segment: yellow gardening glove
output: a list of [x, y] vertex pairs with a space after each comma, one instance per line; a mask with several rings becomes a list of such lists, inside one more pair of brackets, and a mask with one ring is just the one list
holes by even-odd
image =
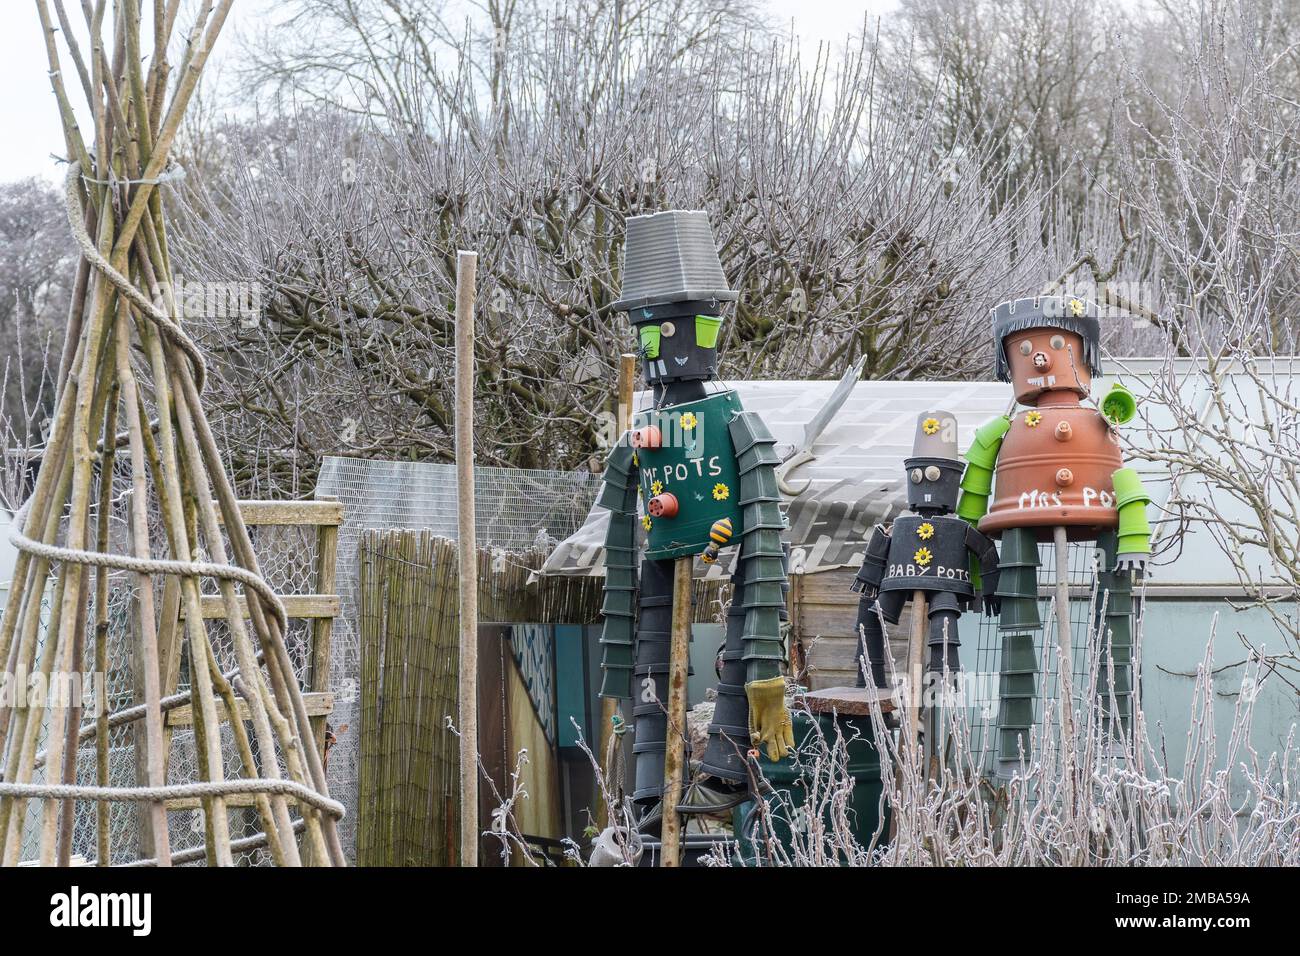
[[770, 679], [754, 681], [745, 685], [749, 706], [749, 724], [751, 743], [756, 747], [766, 745], [768, 759], [774, 762], [781, 759], [794, 749], [792, 721], [785, 704], [785, 679], [779, 676]]

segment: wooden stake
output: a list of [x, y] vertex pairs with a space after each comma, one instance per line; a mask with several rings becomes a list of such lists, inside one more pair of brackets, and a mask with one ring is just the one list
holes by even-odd
[[1072, 638], [1070, 618], [1068, 567], [1069, 548], [1066, 527], [1060, 526], [1054, 528], [1055, 562], [1055, 611], [1058, 645], [1058, 683], [1061, 717], [1061, 746], [1066, 768], [1073, 766], [1074, 742], [1072, 684]]
[[[637, 355], [625, 353], [620, 358], [617, 398], [617, 432], [620, 437], [631, 427]], [[609, 738], [612, 732], [613, 721], [619, 710], [619, 701], [614, 698], [602, 698], [598, 756], [604, 763], [602, 771], [608, 789], [617, 794], [617, 782], [610, 782], [611, 761], [606, 760]], [[609, 809], [602, 796], [597, 818], [599, 826], [602, 830], [609, 822]]]
[[474, 315], [476, 252], [458, 251], [456, 293], [455, 449], [457, 466], [459, 605], [459, 699], [461, 831], [460, 866], [478, 866], [478, 820], [477, 669], [477, 551], [476, 546], [473, 424], [474, 358]]
[[665, 755], [665, 784], [662, 798], [661, 867], [676, 867], [680, 865], [682, 822], [676, 808], [681, 804], [685, 760], [684, 745], [686, 721], [687, 687], [691, 617], [691, 597], [693, 556], [675, 559], [674, 573], [669, 678], [669, 690]]
[[922, 687], [924, 652], [928, 631], [928, 609], [925, 591], [917, 590], [913, 593], [912, 606], [911, 629], [908, 650], [908, 689], [911, 699], [908, 713], [907, 734], [908, 745], [914, 757], [918, 757], [916, 749], [919, 741], [923, 710]]

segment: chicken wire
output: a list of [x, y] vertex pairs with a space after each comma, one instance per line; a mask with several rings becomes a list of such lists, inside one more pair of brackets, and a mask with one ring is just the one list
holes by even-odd
[[[358, 550], [362, 534], [367, 530], [430, 529], [438, 536], [457, 538], [457, 491], [455, 465], [326, 457], [322, 462], [316, 490], [317, 498], [337, 498], [344, 512], [338, 543], [338, 587], [341, 609], [332, 633], [330, 687], [335, 696], [331, 722], [339, 738], [330, 752], [326, 775], [331, 797], [343, 803], [349, 812], [339, 824], [339, 834], [346, 856], [355, 860], [355, 826], [358, 790], [359, 692], [360, 649], [358, 623]], [[480, 467], [475, 470], [475, 511], [477, 546], [516, 550], [553, 544], [574, 533], [583, 523], [599, 492], [600, 476], [587, 472]]]
[[[317, 593], [318, 528], [303, 526], [250, 526], [248, 531], [264, 577], [275, 592], [284, 595]], [[142, 703], [136, 693], [134, 671], [136, 575], [116, 570], [110, 572], [107, 605], [107, 668], [103, 678], [107, 713]], [[110, 864], [128, 863], [143, 856], [139, 833], [146, 824], [146, 805], [112, 801], [109, 806]], [[138, 721], [109, 730], [109, 786], [120, 787], [147, 785], [137, 766], [134, 738], [144, 725]], [[177, 726], [170, 741], [167, 783], [187, 783], [200, 779], [193, 730]], [[115, 478], [109, 525], [111, 550], [129, 554], [130, 482], [120, 470]], [[78, 801], [74, 804], [72, 853], [89, 861], [97, 858], [97, 807], [93, 801]], [[291, 618], [285, 638], [289, 656], [301, 689], [306, 690], [310, 679], [311, 621]], [[169, 811], [169, 832], [172, 853], [204, 846], [202, 809]], [[236, 667], [231, 631], [226, 620], [207, 621], [208, 633], [218, 665], [224, 673]], [[223, 722], [220, 734], [225, 776], [260, 776], [258, 768], [243, 767], [229, 722]], [[263, 827], [254, 807], [231, 807], [227, 810], [232, 841], [259, 835]], [[30, 860], [38, 858], [41, 800], [27, 804], [21, 859]], [[93, 737], [78, 748], [76, 783], [86, 785], [97, 784], [96, 752]], [[95, 673], [94, 641], [95, 601], [92, 575], [83, 674]], [[149, 515], [152, 554], [168, 554], [161, 522], [154, 502]], [[247, 866], [271, 863], [267, 850], [255, 849], [236, 854], [236, 862]], [[178, 691], [189, 690], [190, 667], [187, 642], [182, 642]], [[38, 733], [38, 752], [47, 746], [48, 711]], [[201, 585], [203, 594], [219, 594], [218, 582], [206, 578]], [[48, 604], [57, 588], [57, 566], [43, 600]], [[261, 761], [256, 735], [249, 735], [254, 760]], [[37, 662], [44, 645], [44, 619], [35, 658]], [[38, 768], [33, 783], [46, 782], [45, 772]], [[275, 758], [281, 768], [286, 765], [277, 743]], [[161, 612], [161, 590], [155, 591], [155, 607]], [[231, 552], [229, 537], [222, 533], [228, 556]], [[89, 710], [81, 722], [90, 722]]]
[[[1089, 636], [1094, 628], [1094, 588], [1096, 584], [1098, 552], [1095, 541], [1075, 541], [1068, 544], [1067, 579], [1070, 595], [1069, 605], [1071, 642], [1071, 698], [1076, 712], [1084, 706], [1093, 664]], [[1058, 623], [1053, 607], [1056, 578], [1056, 546], [1051, 542], [1039, 544], [1038, 592], [1039, 627], [1032, 630], [1040, 669], [1037, 681], [1037, 698], [1034, 705], [1034, 726], [1025, 742], [1028, 751], [1037, 742], [1044, 717], [1043, 701], [1059, 699], [1060, 660]], [[999, 629], [999, 618], [981, 615], [977, 650], [977, 673], [988, 678], [973, 684], [971, 731], [973, 744], [984, 751], [988, 771], [993, 772], [997, 767], [995, 728], [999, 704], [997, 676], [1001, 671], [1002, 633]], [[1054, 707], [1048, 717], [1048, 730], [1053, 735], [1059, 734], [1059, 711]], [[1140, 612], [1140, 584], [1134, 582], [1135, 619]], [[1140, 697], [1140, 687], [1134, 686], [1134, 708]]]

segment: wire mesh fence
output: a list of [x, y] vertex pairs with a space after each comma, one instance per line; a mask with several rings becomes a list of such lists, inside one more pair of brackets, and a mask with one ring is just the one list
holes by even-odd
[[[1094, 663], [1091, 656], [1088, 637], [1095, 624], [1094, 589], [1097, 583], [1099, 553], [1095, 542], [1078, 541], [1069, 543], [1067, 582], [1070, 595], [1071, 696], [1075, 710], [1084, 709], [1084, 697]], [[1045, 717], [1051, 734], [1059, 733], [1059, 709], [1044, 715], [1043, 700], [1059, 700], [1060, 672], [1060, 652], [1059, 622], [1054, 611], [1052, 590], [1057, 584], [1054, 544], [1039, 544], [1039, 563], [1037, 575], [1040, 626], [1032, 631], [1038, 665], [1037, 698], [1034, 702], [1034, 738], [1040, 733]], [[996, 679], [975, 681], [973, 698], [970, 702], [974, 715], [971, 721], [972, 742], [986, 753], [989, 771], [997, 764], [994, 731], [999, 705], [999, 689]], [[1002, 635], [997, 617], [981, 616], [977, 652], [977, 672], [981, 675], [999, 675], [1002, 669]]]
[[[100, 615], [93, 587], [87, 611], [85, 650], [76, 689], [83, 701], [82, 726], [93, 723], [101, 708], [107, 715], [143, 702], [137, 665], [136, 604], [138, 583], [134, 574], [116, 570], [108, 572], [104, 618], [105, 668], [96, 660], [95, 631]], [[249, 532], [261, 570], [271, 587], [280, 595], [317, 594], [318, 528], [292, 525], [249, 526]], [[75, 780], [79, 785], [146, 786], [143, 747], [137, 757], [136, 736], [143, 733], [142, 721], [109, 728], [107, 774], [102, 780], [93, 736], [83, 740], [76, 757]], [[110, 864], [124, 864], [148, 855], [139, 835], [146, 825], [145, 804], [111, 802], [105, 804]], [[172, 730], [168, 752], [167, 783], [190, 783], [200, 778], [193, 730], [179, 725]], [[72, 854], [88, 862], [99, 857], [99, 809], [93, 801], [77, 801], [73, 807]], [[129, 518], [131, 503], [128, 481], [120, 473], [115, 476], [108, 523], [110, 549], [117, 553], [130, 553]], [[202, 810], [195, 807], [169, 811], [169, 835], [173, 854], [204, 846]], [[285, 637], [291, 663], [301, 689], [308, 687], [311, 640], [310, 621], [291, 619]], [[229, 625], [221, 619], [206, 622], [216, 660], [224, 673], [235, 669], [236, 663]], [[232, 841], [255, 838], [263, 828], [252, 806], [230, 806], [228, 812]], [[243, 766], [229, 722], [221, 726], [221, 749], [226, 776], [259, 776], [259, 768]], [[30, 860], [39, 856], [40, 800], [27, 804], [21, 859]], [[163, 556], [170, 553], [157, 510], [150, 509], [151, 554]], [[181, 643], [177, 691], [188, 691], [190, 669], [187, 643]], [[240, 864], [255, 865], [271, 862], [265, 850], [251, 849], [235, 855]], [[48, 614], [36, 639], [28, 674], [32, 673], [44, 650]], [[36, 753], [45, 751], [49, 728], [48, 710], [37, 733]], [[44, 598], [47, 605], [55, 598], [61, 568], [55, 568]], [[200, 589], [205, 596], [219, 593], [216, 581], [204, 580]], [[32, 782], [47, 782], [49, 770], [39, 765]], [[161, 629], [161, 587], [154, 596]], [[255, 736], [251, 741], [255, 760], [261, 762]], [[276, 754], [279, 766], [284, 767], [283, 754]]]
[[[339, 824], [340, 839], [350, 859], [356, 859], [361, 701], [361, 663], [359, 619], [359, 546], [364, 532], [375, 530], [423, 529], [440, 538], [457, 538], [457, 493], [455, 465], [326, 457], [322, 463], [316, 495], [339, 499], [345, 511], [338, 541], [340, 614], [335, 623], [330, 659], [334, 708], [331, 720], [339, 738], [330, 752], [327, 775], [331, 796], [348, 807], [348, 815]], [[600, 477], [590, 472], [487, 468], [476, 468], [476, 530], [479, 547], [518, 552], [549, 546], [579, 529], [599, 491]]]

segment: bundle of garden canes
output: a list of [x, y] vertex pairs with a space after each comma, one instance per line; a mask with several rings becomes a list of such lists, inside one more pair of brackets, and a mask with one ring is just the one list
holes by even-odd
[[[63, 707], [30, 698], [0, 709], [0, 865], [15, 865], [21, 856], [29, 802], [40, 801], [30, 827], [37, 828], [42, 865], [71, 862], [75, 801], [97, 801], [97, 862], [110, 861], [109, 801], [144, 803], [152, 862], [164, 866], [196, 856], [170, 852], [166, 800], [197, 797], [203, 810], [204, 856], [210, 865], [230, 865], [239, 850], [264, 845], [277, 865], [344, 865], [335, 825], [344, 808], [330, 799], [306, 708], [285, 644], [287, 622], [283, 605], [263, 579], [230, 481], [200, 401], [205, 374], [203, 358], [178, 321], [160, 189], [181, 173], [167, 158], [188, 103], [233, 1], [204, 0], [184, 38], [178, 70], [167, 62], [181, 0], [152, 0], [148, 51], [142, 49], [141, 0], [81, 0], [82, 23], [74, 31], [63, 0], [36, 0], [69, 159], [66, 192], [69, 220], [81, 252], [59, 374], [53, 423], [30, 496], [14, 517], [12, 539], [20, 552], [0, 629], [0, 659], [9, 674], [61, 675], [77, 672], [93, 654], [96, 673], [105, 673], [109, 574], [124, 571], [136, 577], [132, 648], [142, 699], [84, 726], [80, 700]], [[162, 700], [156, 591], [169, 577], [178, 582], [191, 691]], [[192, 705], [198, 779], [166, 784], [163, 713], [183, 699]], [[111, 786], [108, 776], [109, 728], [137, 721], [146, 777], [133, 787]], [[237, 667], [221, 672], [201, 609], [201, 581], [216, 581]], [[129, 553], [112, 553], [108, 528], [114, 475], [129, 475]], [[227, 807], [235, 795], [251, 795], [263, 833], [232, 842]], [[95, 739], [97, 785], [77, 785], [79, 743]], [[93, 145], [86, 144], [68, 95], [79, 83], [93, 118]], [[221, 712], [226, 716], [244, 777], [232, 778], [223, 762]], [[166, 553], [151, 554], [150, 513], [163, 525]]]

